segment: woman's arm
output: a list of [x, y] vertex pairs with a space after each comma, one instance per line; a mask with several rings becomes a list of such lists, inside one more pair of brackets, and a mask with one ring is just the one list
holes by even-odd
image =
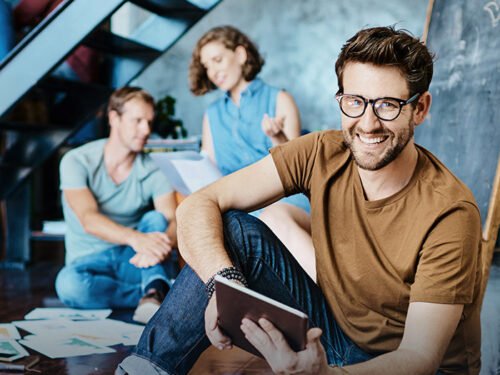
[[282, 144], [292, 139], [299, 137], [301, 132], [300, 115], [298, 109], [292, 96], [288, 93], [284, 91], [280, 91], [278, 94], [276, 106], [276, 118], [271, 118], [266, 115], [264, 117], [261, 124], [264, 132], [271, 140], [274, 145]]
[[202, 126], [202, 142], [201, 151], [208, 156], [211, 162], [215, 165], [217, 165], [215, 157], [215, 153], [214, 148], [208, 117], [206, 114], [204, 114]]

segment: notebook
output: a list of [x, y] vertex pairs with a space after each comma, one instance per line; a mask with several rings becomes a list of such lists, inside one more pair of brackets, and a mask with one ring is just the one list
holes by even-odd
[[255, 322], [262, 317], [268, 320], [282, 332], [291, 348], [295, 351], [300, 351], [305, 349], [307, 340], [306, 337], [308, 317], [304, 313], [229, 280], [217, 275], [215, 279], [216, 300], [219, 318], [218, 321], [219, 326], [225, 334], [231, 338], [233, 344], [255, 355], [262, 357], [258, 350], [254, 348], [252, 344], [246, 340], [244, 333], [240, 329], [242, 319], [245, 317]]

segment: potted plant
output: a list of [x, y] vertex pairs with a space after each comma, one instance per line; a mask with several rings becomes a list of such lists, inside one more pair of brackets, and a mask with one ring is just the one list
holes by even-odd
[[187, 137], [187, 130], [183, 126], [182, 120], [175, 118], [175, 105], [176, 99], [169, 95], [166, 96], [157, 101], [155, 105], [156, 117], [153, 126], [153, 131], [155, 132], [163, 138], [169, 138], [178, 139]]

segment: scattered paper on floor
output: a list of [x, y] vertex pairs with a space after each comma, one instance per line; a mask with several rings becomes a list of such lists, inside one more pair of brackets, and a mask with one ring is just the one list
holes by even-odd
[[111, 348], [91, 343], [83, 339], [76, 337], [63, 338], [59, 337], [54, 337], [38, 336], [33, 335], [26, 339], [18, 341], [25, 346], [30, 348], [50, 358], [58, 358], [80, 356], [94, 354], [112, 353], [116, 351]]
[[21, 337], [15, 326], [12, 324], [0, 324], [0, 339], [20, 339]]
[[23, 318], [28, 320], [35, 319], [59, 319], [82, 320], [99, 320], [107, 318], [111, 314], [112, 310], [110, 309], [84, 310], [80, 309], [64, 308], [35, 308]]
[[29, 354], [25, 349], [14, 340], [0, 339], [0, 361], [4, 361], [11, 362], [24, 357], [28, 356]]

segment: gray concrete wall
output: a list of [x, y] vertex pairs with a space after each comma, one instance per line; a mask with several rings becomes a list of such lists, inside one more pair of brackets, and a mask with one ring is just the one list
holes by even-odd
[[313, 130], [325, 128], [339, 128], [340, 113], [333, 96], [338, 89], [333, 65], [344, 41], [361, 28], [366, 27], [395, 24], [410, 31], [417, 36], [422, 36], [428, 0], [376, 0], [372, 1], [360, 0], [341, 1], [335, 0], [223, 0], [221, 4], [190, 30], [180, 41], [141, 76], [136, 83], [153, 93], [157, 98], [169, 94], [177, 98], [177, 117], [183, 120], [190, 135], [200, 134], [203, 111], [220, 93], [215, 93], [196, 98], [189, 92], [187, 78], [191, 52], [198, 38], [211, 27], [230, 23], [249, 35], [257, 44], [266, 61], [261, 77], [269, 83], [287, 90], [296, 98], [301, 114], [303, 127]]

